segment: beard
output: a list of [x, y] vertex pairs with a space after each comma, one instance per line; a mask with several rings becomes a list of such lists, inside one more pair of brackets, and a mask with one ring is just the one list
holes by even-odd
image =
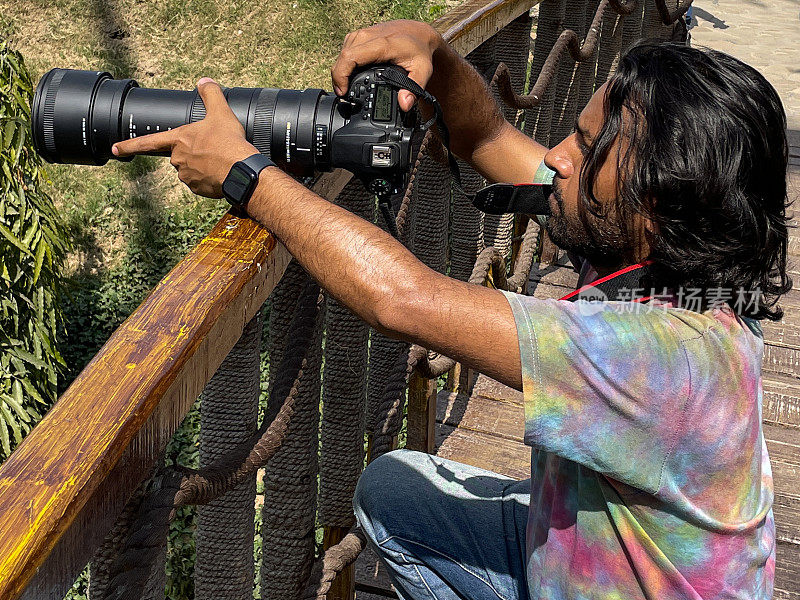
[[633, 249], [633, 245], [619, 218], [611, 218], [609, 214], [598, 216], [591, 214], [587, 208], [588, 204], [583, 197], [579, 201], [578, 217], [569, 216], [565, 213], [562, 193], [558, 180], [554, 180], [552, 189], [557, 203], [557, 209], [547, 220], [545, 228], [552, 242], [564, 250], [575, 253], [588, 260], [594, 268], [618, 269], [628, 260]]

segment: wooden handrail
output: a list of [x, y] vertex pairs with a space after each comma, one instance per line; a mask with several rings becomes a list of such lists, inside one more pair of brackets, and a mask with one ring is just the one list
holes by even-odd
[[[256, 222], [226, 214], [207, 236], [159, 284], [129, 318], [116, 331], [40, 423], [0, 468], [0, 599], [15, 599], [25, 591], [25, 598], [61, 597], [88, 561], [132, 492], [147, 474], [186, 413], [283, 274], [290, 257], [284, 247]], [[321, 177], [313, 189], [322, 196], [333, 200], [352, 176], [342, 170]]]
[[[38, 569], [42, 574], [32, 587], [45, 591], [65, 572], [80, 572], [135, 486], [141, 481], [191, 405], [282, 275], [290, 257], [268, 232], [254, 222], [226, 215], [203, 241], [161, 281], [140, 307], [120, 326], [47, 415], [0, 468], [0, 598], [16, 598]], [[103, 526], [69, 528], [76, 519], [100, 520]], [[49, 568], [39, 569], [59, 542], [58, 562]]]
[[450, 45], [461, 55], [465, 56], [502, 29], [512, 21], [542, 1], [538, 0], [467, 0], [436, 20], [433, 25]]
[[[265, 230], [252, 221], [226, 214], [208, 235], [156, 287], [131, 316], [116, 331], [39, 424], [0, 468], [0, 599], [61, 597], [100, 544], [135, 487], [145, 478], [185, 414], [279, 280], [291, 258], [285, 249]], [[433, 23], [457, 51], [465, 55], [540, 0], [469, 0]], [[352, 176], [342, 170], [320, 177], [313, 190], [333, 201]]]

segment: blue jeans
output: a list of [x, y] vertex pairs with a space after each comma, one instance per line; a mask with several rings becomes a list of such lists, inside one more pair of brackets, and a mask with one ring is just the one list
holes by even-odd
[[419, 452], [398, 450], [380, 457], [368, 466], [359, 480], [354, 499], [355, 513], [372, 546], [386, 566], [400, 598], [404, 600], [443, 600], [458, 599], [481, 600], [528, 600], [525, 567], [525, 536], [531, 480], [516, 481], [494, 473]]

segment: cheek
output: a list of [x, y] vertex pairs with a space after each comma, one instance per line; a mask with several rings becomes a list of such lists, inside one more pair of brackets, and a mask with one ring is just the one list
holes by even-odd
[[570, 178], [562, 189], [562, 194], [564, 209], [565, 213], [572, 216], [577, 216], [579, 201], [581, 194], [579, 178], [576, 176]]
[[618, 179], [619, 171], [616, 159], [611, 158], [606, 160], [599, 172], [595, 185], [595, 196], [602, 202], [616, 199], [618, 192]]

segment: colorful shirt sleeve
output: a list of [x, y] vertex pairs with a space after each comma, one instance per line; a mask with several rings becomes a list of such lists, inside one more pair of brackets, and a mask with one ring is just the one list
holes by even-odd
[[663, 468], [682, 427], [682, 415], [690, 390], [689, 364], [681, 336], [663, 309], [635, 311], [631, 303], [540, 300], [532, 297], [506, 293], [514, 315], [519, 336], [525, 408], [524, 440], [527, 444], [578, 463], [645, 492], [656, 493], [660, 486]]

